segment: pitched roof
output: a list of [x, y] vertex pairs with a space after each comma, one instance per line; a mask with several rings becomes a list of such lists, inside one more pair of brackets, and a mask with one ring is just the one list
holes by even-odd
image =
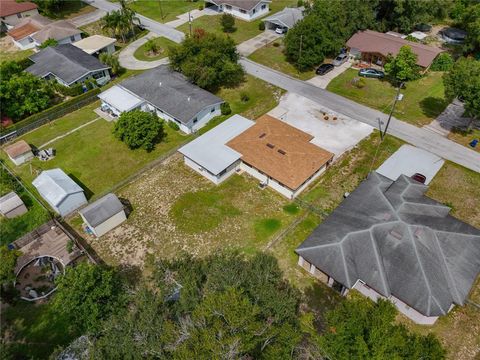
[[333, 158], [333, 154], [311, 143], [312, 136], [279, 120], [267, 115], [258, 118], [254, 125], [227, 143], [228, 146], [242, 154], [242, 161], [254, 167], [293, 190], [299, 187], [329, 161]]
[[63, 44], [52, 47], [48, 47], [33, 55], [29, 58], [35, 63], [25, 70], [36, 76], [43, 77], [51, 73], [60, 78], [68, 84], [72, 83], [88, 73], [92, 71], [96, 71], [110, 68], [103, 64], [95, 57], [86, 53], [80, 49], [70, 44]]
[[30, 16], [23, 19], [11, 29], [8, 31], [8, 35], [9, 35], [15, 40], [19, 40], [24, 38], [29, 35], [33, 34], [40, 30], [44, 27], [52, 22], [50, 19], [46, 18], [39, 14], [34, 15]]
[[266, 21], [275, 23], [275, 24], [291, 28], [299, 21], [303, 19], [304, 15], [303, 16], [304, 7], [298, 8], [292, 8], [286, 7], [281, 11], [262, 19], [262, 21]]
[[360, 31], [355, 34], [348, 40], [346, 44], [348, 47], [358, 49], [362, 52], [378, 53], [384, 56], [388, 56], [390, 54], [394, 56], [398, 54], [402, 46], [408, 45], [412, 50], [418, 56], [417, 61], [418, 66], [428, 67], [439, 53], [443, 52], [443, 50], [433, 47], [409, 41], [396, 36], [389, 35], [374, 31], [368, 30], [364, 31]]
[[100, 35], [93, 35], [73, 43], [73, 45], [81, 49], [87, 53], [91, 55], [116, 42], [116, 39]]
[[15, 0], [4, 0], [0, 1], [0, 17], [4, 17], [15, 14], [20, 13], [38, 8], [39, 7], [35, 4], [31, 2], [18, 2]]
[[218, 6], [219, 5], [229, 5], [240, 8], [247, 11], [250, 11], [260, 3], [263, 2], [272, 2], [269, 0], [208, 0], [213, 3], [214, 3]]
[[81, 34], [81, 31], [69, 22], [65, 20], [60, 20], [51, 23], [45, 26], [39, 31], [32, 35], [32, 37], [37, 43], [41, 44], [49, 39], [61, 40], [77, 34]]
[[241, 154], [225, 145], [228, 141], [235, 137], [250, 127], [254, 125], [254, 122], [237, 114], [228, 119], [186, 145], [179, 149], [178, 151], [213, 174], [217, 175], [231, 165], [241, 158]]
[[4, 148], [5, 154], [6, 152], [8, 156], [12, 158], [15, 158], [26, 153], [31, 152], [31, 148], [29, 144], [24, 140], [20, 140]]
[[57, 169], [44, 170], [38, 177], [34, 179], [32, 183], [43, 198], [53, 206], [56, 206], [62, 202], [68, 195], [83, 192], [82, 188], [60, 169], [56, 168]]
[[90, 226], [95, 227], [101, 224], [123, 210], [123, 205], [115, 194], [109, 193], [101, 198], [82, 209], [79, 213], [83, 216]]
[[119, 84], [122, 87], [167, 113], [183, 123], [187, 123], [201, 111], [207, 107], [223, 102], [223, 100], [207, 91], [191, 83], [181, 73], [171, 70], [168, 65], [162, 65], [129, 78]]
[[438, 316], [447, 313], [452, 303], [463, 304], [480, 269], [480, 230], [456, 219], [449, 214], [450, 208], [423, 195], [428, 187], [404, 175], [394, 182], [373, 171], [335, 210], [296, 250], [298, 254], [346, 287], [351, 288], [359, 279], [386, 297], [393, 295], [426, 316]]
[[21, 199], [16, 193], [12, 191], [12, 192], [8, 193], [0, 198], [0, 213], [5, 214], [19, 207], [20, 206], [24, 205], [23, 201]]

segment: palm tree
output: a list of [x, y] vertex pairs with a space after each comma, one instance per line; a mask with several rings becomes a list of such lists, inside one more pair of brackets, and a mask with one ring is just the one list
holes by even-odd
[[127, 5], [126, 0], [120, 0], [121, 10], [122, 16], [124, 21], [130, 29], [134, 37], [135, 35], [135, 25], [134, 21], [139, 21], [139, 19], [136, 15], [135, 11], [133, 10]]

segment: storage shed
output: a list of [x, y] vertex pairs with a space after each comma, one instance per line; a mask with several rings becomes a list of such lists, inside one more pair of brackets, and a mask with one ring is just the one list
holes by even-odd
[[67, 215], [87, 203], [87, 201], [82, 188], [77, 184], [67, 175], [60, 168], [43, 171], [32, 183], [42, 197], [56, 212], [62, 216]]
[[79, 212], [84, 222], [89, 228], [95, 236], [100, 237], [126, 220], [126, 215], [124, 209], [124, 207], [116, 195], [110, 193], [89, 205]]
[[10, 219], [18, 216], [22, 215], [28, 211], [25, 205], [21, 199], [16, 193], [13, 191], [1, 197], [0, 198], [0, 214]]
[[22, 140], [8, 146], [4, 150], [5, 152], [13, 163], [18, 166], [29, 160], [33, 158], [34, 156], [31, 148], [26, 141]]

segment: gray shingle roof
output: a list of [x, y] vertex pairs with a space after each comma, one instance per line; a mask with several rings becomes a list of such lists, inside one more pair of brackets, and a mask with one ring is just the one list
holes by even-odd
[[101, 224], [110, 218], [118, 213], [123, 210], [123, 206], [115, 194], [110, 193], [101, 198], [89, 205], [82, 209], [80, 212], [83, 216], [90, 226], [95, 227]]
[[86, 53], [80, 49], [70, 44], [64, 44], [53, 47], [47, 47], [29, 58], [35, 63], [26, 69], [26, 71], [36, 76], [43, 77], [50, 73], [54, 74], [68, 84], [72, 83], [88, 73], [92, 71], [97, 71], [110, 68], [103, 64], [95, 57]]
[[290, 29], [299, 21], [303, 19], [303, 13], [304, 9], [303, 7], [299, 8], [292, 8], [286, 7], [281, 11], [274, 14], [263, 19], [264, 22], [268, 21], [280, 26], [284, 26]]
[[229, 5], [243, 9], [249, 11], [251, 10], [260, 3], [263, 2], [272, 2], [269, 0], [210, 0], [209, 2], [215, 3], [217, 5]]
[[402, 175], [394, 182], [373, 171], [366, 180], [340, 204], [337, 208], [296, 250], [299, 255], [350, 289], [359, 279], [386, 297], [393, 295], [426, 316], [438, 316], [447, 313], [452, 303], [463, 304], [477, 275], [480, 271], [480, 230], [473, 227], [449, 215], [449, 208], [423, 195], [428, 187]]
[[195, 117], [200, 111], [209, 106], [223, 102], [223, 100], [207, 91], [189, 82], [181, 73], [171, 70], [168, 65], [162, 65], [138, 75], [132, 77], [119, 84], [124, 88], [155, 106], [185, 124]]

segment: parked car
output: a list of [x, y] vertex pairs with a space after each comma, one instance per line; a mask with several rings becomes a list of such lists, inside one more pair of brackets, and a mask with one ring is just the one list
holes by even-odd
[[324, 75], [328, 73], [329, 72], [334, 69], [334, 65], [329, 63], [330, 64], [323, 64], [321, 65], [317, 68], [316, 73], [318, 75]]
[[287, 28], [285, 27], [277, 27], [275, 30], [276, 33], [279, 34], [285, 34], [287, 32]]
[[346, 62], [348, 58], [348, 54], [344, 53], [342, 53], [338, 55], [332, 63], [335, 66], [339, 66]]
[[385, 73], [382, 71], [372, 68], [370, 68], [360, 69], [358, 75], [361, 76], [371, 78], [383, 78], [385, 77]]
[[426, 179], [425, 175], [424, 175], [420, 173], [415, 173], [415, 174], [411, 176], [411, 178], [423, 184], [425, 184]]

